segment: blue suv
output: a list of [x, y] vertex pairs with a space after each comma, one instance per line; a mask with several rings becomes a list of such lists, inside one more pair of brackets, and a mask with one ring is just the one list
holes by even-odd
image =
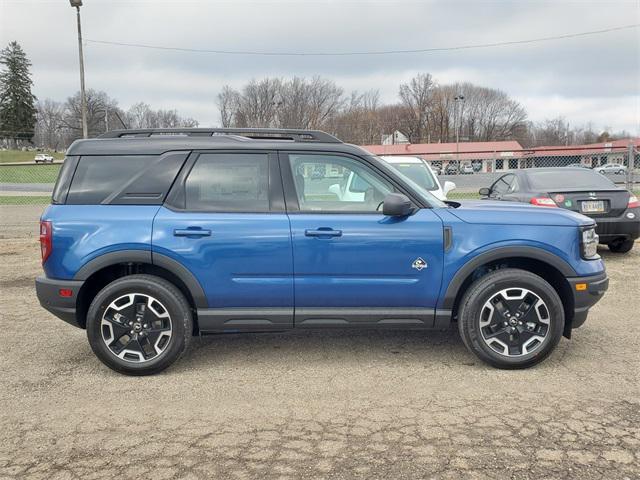
[[550, 354], [561, 338], [585, 322], [589, 308], [601, 298], [609, 285], [603, 262], [598, 254], [594, 220], [572, 211], [501, 202], [442, 202], [379, 158], [320, 131], [257, 129], [116, 130], [96, 139], [76, 141], [69, 149], [49, 206], [41, 217], [40, 236], [44, 274], [35, 281], [41, 306], [72, 325], [86, 329], [90, 346], [101, 361], [118, 372], [134, 375], [151, 374], [165, 369], [184, 352], [194, 334], [282, 331], [297, 328], [446, 329], [455, 321], [465, 346], [482, 360], [498, 368], [524, 368], [538, 363]]

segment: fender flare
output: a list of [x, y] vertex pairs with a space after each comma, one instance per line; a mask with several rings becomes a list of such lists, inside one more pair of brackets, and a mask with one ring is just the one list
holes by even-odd
[[84, 281], [96, 272], [108, 266], [125, 263], [144, 263], [161, 267], [169, 271], [181, 280], [185, 285], [193, 298], [196, 308], [208, 308], [208, 302], [206, 296], [202, 287], [196, 278], [190, 271], [177, 261], [167, 256], [147, 250], [120, 250], [101, 255], [91, 260], [81, 267], [75, 275], [74, 280]]
[[493, 262], [497, 260], [511, 258], [515, 257], [533, 259], [547, 264], [555, 268], [566, 277], [577, 276], [576, 272], [570, 264], [558, 256], [545, 250], [536, 247], [522, 246], [504, 246], [483, 253], [474, 257], [462, 266], [455, 274], [448, 286], [444, 296], [441, 308], [450, 310], [453, 309], [455, 300], [462, 285], [471, 273], [479, 267], [487, 263]]

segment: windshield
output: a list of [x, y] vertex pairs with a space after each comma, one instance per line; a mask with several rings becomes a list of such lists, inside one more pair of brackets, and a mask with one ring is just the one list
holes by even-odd
[[389, 163], [392, 167], [399, 171], [425, 189], [431, 191], [437, 190], [438, 187], [433, 176], [426, 165], [418, 163], [397, 163]]
[[530, 185], [534, 190], [554, 191], [556, 190], [595, 189], [599, 188], [604, 189], [608, 189], [615, 188], [615, 184], [602, 175], [591, 170], [581, 169], [577, 169], [570, 172], [554, 171], [529, 171], [527, 174]]

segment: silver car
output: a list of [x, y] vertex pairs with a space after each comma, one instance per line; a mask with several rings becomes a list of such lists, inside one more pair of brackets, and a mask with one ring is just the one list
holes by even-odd
[[594, 168], [598, 173], [605, 174], [623, 174], [627, 172], [627, 167], [621, 164], [613, 163], [602, 165]]

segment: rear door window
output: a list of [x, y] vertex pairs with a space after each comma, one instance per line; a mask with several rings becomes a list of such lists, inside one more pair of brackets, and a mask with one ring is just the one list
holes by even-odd
[[265, 153], [213, 153], [200, 155], [188, 176], [185, 183], [185, 209], [193, 211], [230, 212], [266, 212], [270, 210], [269, 197], [269, 155]]

